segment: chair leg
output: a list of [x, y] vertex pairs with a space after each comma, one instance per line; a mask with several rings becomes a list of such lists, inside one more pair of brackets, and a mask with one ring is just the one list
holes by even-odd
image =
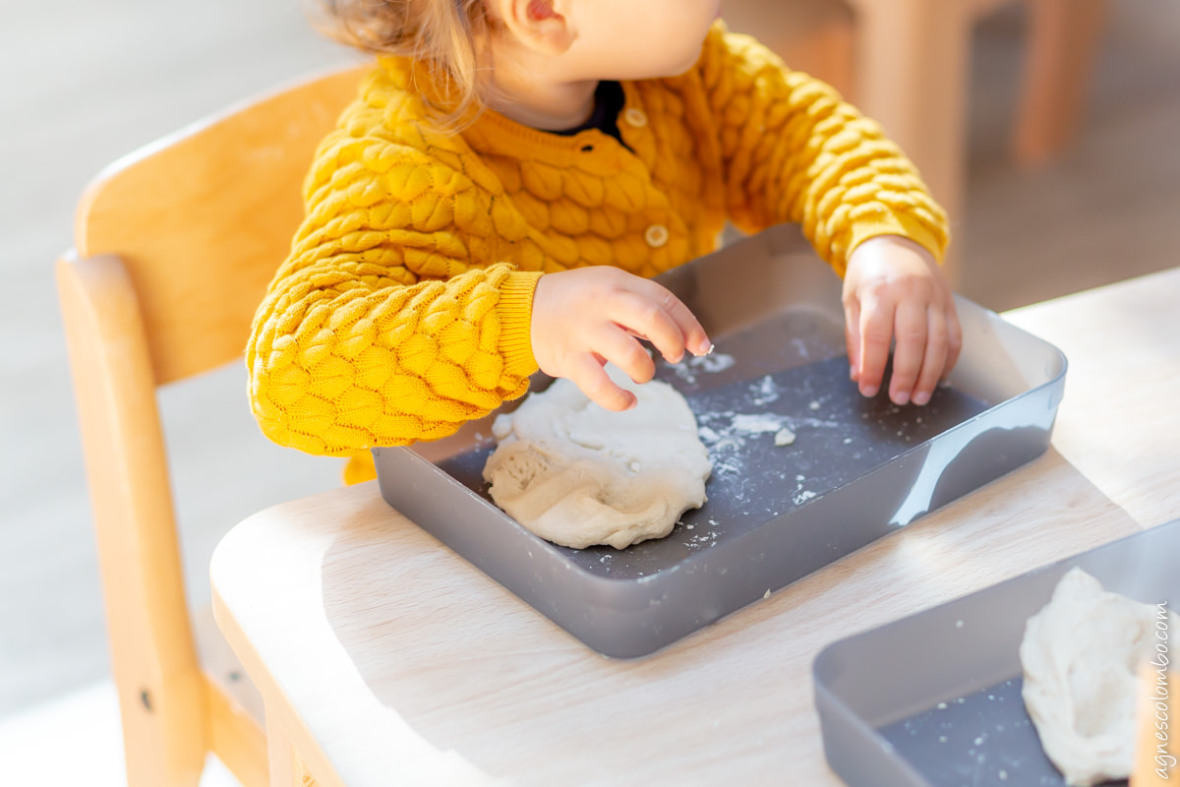
[[[121, 685], [118, 681], [127, 781], [128, 787], [198, 787], [205, 763], [205, 751], [200, 714], [185, 706], [190, 698], [185, 686], [172, 686], [157, 693], [143, 687], [149, 684]], [[168, 708], [169, 704], [181, 706]]]
[[1013, 138], [1013, 156], [1022, 166], [1032, 166], [1046, 162], [1069, 145], [1075, 137], [1085, 102], [1085, 96], [1099, 42], [1104, 29], [1108, 4], [1107, 0], [1027, 0], [1030, 30], [1019, 115]]

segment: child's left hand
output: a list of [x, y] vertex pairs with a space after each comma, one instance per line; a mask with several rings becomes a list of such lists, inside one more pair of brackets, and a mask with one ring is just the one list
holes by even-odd
[[849, 258], [843, 286], [846, 342], [851, 366], [851, 379], [857, 382], [862, 396], [873, 397], [880, 390], [891, 343], [896, 342], [888, 397], [896, 404], [927, 404], [938, 382], [954, 367], [961, 349], [962, 335], [949, 283], [933, 257], [925, 248], [901, 236], [876, 236], [858, 245]]

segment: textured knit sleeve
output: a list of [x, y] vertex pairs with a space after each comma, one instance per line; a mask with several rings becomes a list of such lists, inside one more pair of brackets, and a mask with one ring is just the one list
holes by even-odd
[[536, 370], [529, 340], [532, 295], [538, 275], [504, 263], [473, 267], [471, 249], [487, 242], [462, 229], [478, 223], [463, 214], [478, 212], [495, 220], [496, 201], [447, 160], [345, 124], [322, 144], [305, 183], [306, 218], [256, 315], [246, 354], [252, 407], [263, 432], [275, 442], [316, 454], [347, 455], [372, 446], [403, 444], [442, 437], [527, 390], [528, 375]]
[[848, 254], [861, 242], [876, 235], [895, 234], [910, 237], [941, 259], [948, 241], [947, 217], [923, 184], [915, 167], [874, 121], [864, 117], [829, 86], [805, 74], [788, 70], [777, 56], [750, 37], [727, 32], [719, 22], [709, 34], [698, 68], [717, 127], [724, 169], [727, 207], [731, 220], [745, 231], [757, 231], [780, 222], [799, 222], [817, 251], [842, 275]]

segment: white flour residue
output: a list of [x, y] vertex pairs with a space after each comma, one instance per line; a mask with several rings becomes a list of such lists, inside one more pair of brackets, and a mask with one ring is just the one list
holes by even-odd
[[790, 419], [784, 416], [772, 414], [748, 414], [740, 413], [733, 416], [731, 424], [731, 429], [737, 432], [753, 435], [769, 432], [779, 432]]
[[780, 396], [780, 391], [778, 386], [770, 375], [766, 375], [759, 381], [750, 385], [750, 389], [755, 395], [751, 402], [755, 405], [763, 405], [777, 400]]
[[708, 355], [697, 357], [692, 357], [681, 363], [669, 365], [673, 372], [682, 380], [691, 385], [697, 383], [697, 372], [716, 373], [730, 368], [736, 363], [732, 355], [714, 352]]
[[709, 451], [714, 466], [713, 471], [715, 475], [723, 476], [741, 473], [744, 461], [743, 452], [747, 439], [766, 433], [775, 434], [796, 420], [789, 417], [770, 413], [749, 414], [724, 411], [703, 414], [698, 417], [699, 426], [698, 431], [701, 440]]
[[[743, 413], [730, 410], [698, 414], [698, 434], [709, 452], [710, 459], [713, 463], [713, 477], [730, 487], [738, 504], [746, 501], [757, 486], [754, 472], [747, 467], [748, 440], [770, 439], [781, 450], [786, 451], [800, 427], [825, 428], [840, 428], [840, 423], [813, 417], [796, 417], [770, 413]], [[790, 493], [794, 505], [800, 505], [819, 495], [807, 487], [806, 478], [796, 474], [794, 488]], [[780, 472], [777, 476], [786, 482], [786, 472]]]
[[735, 362], [734, 356], [724, 353], [717, 353], [715, 352], [704, 356], [694, 357], [688, 361], [690, 366], [702, 368], [706, 373], [714, 373], [722, 371], [733, 366]]
[[[736, 480], [740, 483], [745, 483], [741, 479], [744, 467], [744, 458], [728, 452], [723, 457], [711, 452], [711, 459], [713, 463], [712, 473], [714, 477]], [[729, 446], [722, 446], [722, 452]]]
[[777, 436], [781, 433], [796, 434], [801, 426], [838, 428], [840, 423], [816, 418], [801, 418], [771, 413], [739, 413], [731, 411], [705, 413], [698, 416], [698, 435], [709, 450], [715, 465], [714, 472], [717, 472], [718, 454], [741, 454], [748, 440], [766, 434]]
[[685, 543], [691, 549], [696, 549], [713, 546], [717, 542], [718, 532], [710, 530], [696, 533], [689, 537]]
[[698, 417], [700, 438], [708, 450], [713, 466], [713, 475], [716, 479], [734, 487], [734, 495], [738, 502], [745, 500], [756, 484], [746, 468], [746, 444], [749, 439], [768, 439], [761, 436], [766, 434], [769, 439], [795, 423], [796, 419], [786, 416], [770, 413], [739, 413], [732, 411], [702, 414]]
[[[701, 532], [696, 532], [689, 536], [685, 543], [689, 548], [694, 550], [715, 545], [719, 536], [719, 532], [715, 529], [718, 523], [713, 518], [709, 518], [706, 523], [702, 523], [702, 527]], [[687, 525], [688, 530], [694, 529], [694, 525]]]

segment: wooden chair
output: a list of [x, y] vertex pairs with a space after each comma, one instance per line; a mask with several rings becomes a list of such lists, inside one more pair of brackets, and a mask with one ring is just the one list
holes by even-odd
[[57, 278], [72, 369], [96, 530], [114, 676], [120, 702], [129, 783], [132, 787], [197, 785], [208, 753], [214, 752], [247, 787], [267, 784], [267, 751], [259, 699], [205, 609], [189, 616], [156, 388], [237, 360], [243, 352], [254, 312], [302, 217], [301, 183], [316, 146], [356, 90], [360, 71], [351, 69], [316, 78], [178, 132], [111, 165], [88, 187], [77, 210], [75, 246], [57, 264]]

